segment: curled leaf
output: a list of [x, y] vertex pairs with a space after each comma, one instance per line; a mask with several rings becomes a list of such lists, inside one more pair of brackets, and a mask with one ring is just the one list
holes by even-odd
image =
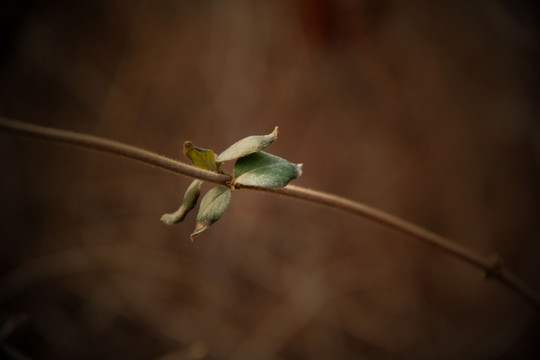
[[216, 161], [214, 152], [212, 150], [195, 147], [191, 141], [186, 141], [184, 144], [184, 154], [192, 160], [194, 166], [200, 168], [211, 171], [218, 172], [219, 170], [219, 165]]
[[192, 241], [197, 236], [204, 231], [221, 217], [227, 208], [231, 197], [231, 190], [224, 187], [215, 187], [208, 192], [202, 199], [198, 214], [196, 219], [197, 223], [194, 231], [190, 237]]
[[278, 127], [275, 127], [272, 133], [265, 135], [260, 135], [250, 136], [240, 140], [232, 145], [221, 153], [218, 157], [216, 161], [221, 162], [237, 159], [260, 151], [271, 145], [277, 138], [278, 134]]
[[243, 185], [274, 188], [286, 186], [290, 181], [298, 177], [302, 174], [302, 164], [294, 164], [280, 157], [263, 152], [258, 152], [238, 159], [234, 167], [234, 173], [233, 186], [237, 184]]
[[186, 191], [183, 199], [183, 203], [176, 212], [169, 214], [165, 214], [161, 217], [161, 221], [169, 225], [176, 224], [180, 222], [185, 218], [189, 211], [193, 209], [196, 205], [198, 199], [200, 195], [201, 186], [204, 181], [198, 180], [194, 180], [190, 185]]

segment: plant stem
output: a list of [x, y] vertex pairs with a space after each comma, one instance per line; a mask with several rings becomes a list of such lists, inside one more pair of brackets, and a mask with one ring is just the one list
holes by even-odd
[[230, 176], [201, 169], [143, 149], [118, 142], [84, 134], [63, 130], [34, 125], [14, 120], [10, 120], [0, 116], [0, 129], [28, 136], [32, 136], [61, 143], [63, 143], [110, 153], [132, 159], [164, 169], [190, 177], [216, 183], [224, 184], [232, 179]]
[[[435, 247], [484, 271], [487, 277], [491, 277], [497, 280], [522, 297], [538, 309], [540, 309], [540, 294], [534, 289], [504, 267], [501, 262], [492, 260], [444, 237], [392, 215], [352, 200], [331, 194], [292, 185], [281, 188], [264, 188], [245, 186], [241, 188], [281, 195], [344, 211], [350, 214], [369, 219]], [[27, 136], [32, 136], [48, 140], [106, 152], [136, 160], [189, 177], [224, 185], [228, 185], [232, 179], [229, 175], [216, 173], [200, 169], [184, 163], [136, 147], [97, 137], [68, 131], [33, 125], [0, 117], [0, 129]]]

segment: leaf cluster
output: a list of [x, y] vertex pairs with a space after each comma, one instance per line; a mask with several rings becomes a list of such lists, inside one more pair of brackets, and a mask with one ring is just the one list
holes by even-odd
[[[192, 240], [221, 218], [228, 206], [231, 198], [232, 190], [236, 187], [247, 186], [251, 187], [268, 188], [284, 187], [292, 180], [302, 175], [302, 164], [295, 164], [277, 156], [262, 151], [272, 144], [277, 138], [279, 127], [275, 127], [274, 131], [267, 135], [255, 135], [244, 138], [233, 144], [216, 157], [215, 153], [210, 149], [197, 148], [191, 141], [184, 142], [184, 154], [191, 159], [193, 166], [213, 172], [223, 173], [220, 169], [223, 162], [235, 160], [232, 180], [229, 187], [221, 186], [214, 187], [206, 193], [201, 202], [196, 220], [196, 226], [194, 231], [190, 236]], [[178, 210], [173, 213], [163, 215], [161, 219], [165, 224], [176, 224], [184, 220], [186, 216], [196, 205], [201, 192], [202, 180], [194, 180], [189, 186], [184, 195], [183, 201]]]

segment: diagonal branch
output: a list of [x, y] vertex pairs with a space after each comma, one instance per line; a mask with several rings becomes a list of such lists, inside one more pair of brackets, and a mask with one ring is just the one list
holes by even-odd
[[56, 142], [78, 146], [114, 154], [135, 160], [167, 170], [190, 177], [220, 184], [224, 184], [232, 179], [230, 176], [216, 173], [198, 168], [146, 150], [122, 143], [85, 134], [35, 125], [13, 120], [10, 120], [0, 116], [0, 129], [27, 136], [31, 136]]
[[[500, 261], [490, 259], [446, 238], [405, 220], [355, 201], [335, 195], [292, 185], [281, 188], [264, 188], [236, 185], [236, 187], [282, 195], [339, 210], [361, 217], [366, 218], [433, 246], [484, 271], [487, 277], [491, 277], [499, 281], [538, 309], [540, 309], [540, 293], [515, 275], [506, 269]], [[224, 185], [228, 185], [232, 179], [229, 175], [216, 173], [200, 169], [155, 153], [129, 145], [85, 134], [39, 126], [0, 117], [0, 130], [27, 136], [33, 136], [51, 141], [83, 147], [114, 154], [135, 160], [189, 177]]]

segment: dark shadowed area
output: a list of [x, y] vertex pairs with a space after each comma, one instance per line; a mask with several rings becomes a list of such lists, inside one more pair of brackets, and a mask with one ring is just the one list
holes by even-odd
[[[410, 220], [483, 254], [499, 254], [506, 266], [533, 286], [540, 288], [540, 136], [539, 19], [531, 1], [410, 0], [142, 1], [66, 0], [32, 1], [5, 0], [0, 3], [0, 115], [30, 123], [83, 132], [135, 145], [187, 162], [181, 151], [184, 140], [220, 152], [244, 136], [269, 133], [278, 124], [281, 135], [268, 151], [304, 165], [303, 176], [293, 183], [346, 196]], [[195, 212], [175, 227], [160, 223], [161, 214], [176, 210], [190, 180], [123, 158], [0, 132], [0, 359], [26, 359], [262, 359], [483, 360], [540, 359], [540, 321], [538, 309], [467, 264], [369, 221], [290, 199], [247, 191], [234, 191], [226, 215], [192, 243], [188, 240], [195, 224]]]

